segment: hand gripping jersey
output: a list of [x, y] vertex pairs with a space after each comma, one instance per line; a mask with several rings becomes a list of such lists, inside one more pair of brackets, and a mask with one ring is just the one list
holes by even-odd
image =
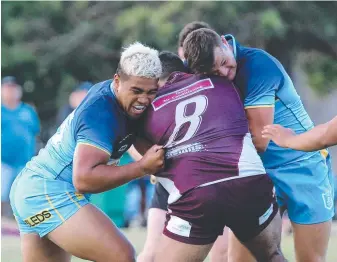
[[144, 136], [154, 143], [166, 146], [166, 160], [165, 171], [156, 174], [164, 187], [170, 194], [169, 203], [176, 200], [186, 191], [193, 188], [242, 177], [265, 174], [265, 170], [252, 142], [248, 129], [248, 125], [243, 106], [237, 91], [231, 83], [221, 77], [213, 76], [193, 75], [176, 72], [171, 75], [165, 86], [161, 88], [144, 118]]

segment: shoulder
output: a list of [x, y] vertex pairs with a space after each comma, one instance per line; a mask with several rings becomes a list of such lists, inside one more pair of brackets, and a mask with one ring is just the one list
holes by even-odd
[[75, 111], [75, 115], [79, 116], [80, 115], [90, 115], [94, 116], [98, 118], [103, 117], [105, 118], [109, 116], [113, 116], [116, 110], [114, 110], [117, 104], [116, 98], [115, 98], [110, 89], [111, 79], [97, 84], [92, 87], [84, 100]]
[[110, 89], [111, 80], [106, 82], [100, 83], [96, 86], [92, 87], [85, 100], [74, 112], [74, 124], [78, 128], [84, 125], [96, 129], [113, 130], [117, 130], [120, 125], [127, 121], [127, 118]]
[[281, 63], [274, 57], [272, 55], [261, 49], [255, 48], [244, 47], [240, 47], [238, 63], [239, 70], [242, 69], [248, 74], [254, 76], [274, 76], [283, 77], [283, 67]]

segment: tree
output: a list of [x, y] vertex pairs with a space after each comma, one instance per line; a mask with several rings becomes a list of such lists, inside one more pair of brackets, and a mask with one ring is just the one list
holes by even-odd
[[186, 23], [196, 20], [202, 20], [211, 24], [218, 33], [233, 33], [242, 44], [264, 48], [280, 60], [290, 72], [297, 54], [302, 54], [303, 66], [309, 71], [313, 87], [319, 92], [323, 93], [336, 86], [337, 76], [336, 60], [337, 56], [337, 19], [335, 13], [337, 2], [215, 2], [211, 1], [197, 2], [65, 2], [52, 2], [2, 2], [2, 75], [16, 75], [25, 85], [25, 99], [35, 102], [42, 120], [52, 120], [57, 108], [65, 102], [70, 91], [77, 82], [87, 80], [95, 82], [112, 77], [118, 63], [121, 47], [137, 40], [157, 48], [175, 51], [179, 32]]

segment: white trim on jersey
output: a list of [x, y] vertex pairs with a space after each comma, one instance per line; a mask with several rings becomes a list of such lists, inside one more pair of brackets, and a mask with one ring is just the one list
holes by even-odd
[[244, 138], [243, 141], [243, 145], [241, 155], [238, 163], [239, 175], [240, 176], [235, 176], [214, 181], [203, 184], [197, 187], [202, 187], [222, 182], [230, 180], [237, 179], [250, 176], [262, 175], [266, 174], [266, 171], [264, 167], [261, 159], [257, 152], [255, 147], [252, 141], [251, 134], [247, 133]]

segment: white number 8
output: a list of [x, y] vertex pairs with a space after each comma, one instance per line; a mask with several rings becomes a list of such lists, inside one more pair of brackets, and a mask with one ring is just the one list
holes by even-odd
[[[206, 96], [202, 95], [199, 95], [188, 99], [181, 102], [176, 106], [175, 119], [175, 127], [169, 139], [165, 146], [167, 148], [175, 146], [188, 140], [192, 138], [197, 132], [200, 126], [202, 119], [202, 115], [205, 111], [208, 105], [208, 100]], [[190, 125], [184, 137], [177, 141], [174, 141], [179, 131], [184, 124], [189, 122]], [[191, 104], [195, 102], [195, 111], [190, 115], [186, 116], [186, 111], [187, 105]]]

